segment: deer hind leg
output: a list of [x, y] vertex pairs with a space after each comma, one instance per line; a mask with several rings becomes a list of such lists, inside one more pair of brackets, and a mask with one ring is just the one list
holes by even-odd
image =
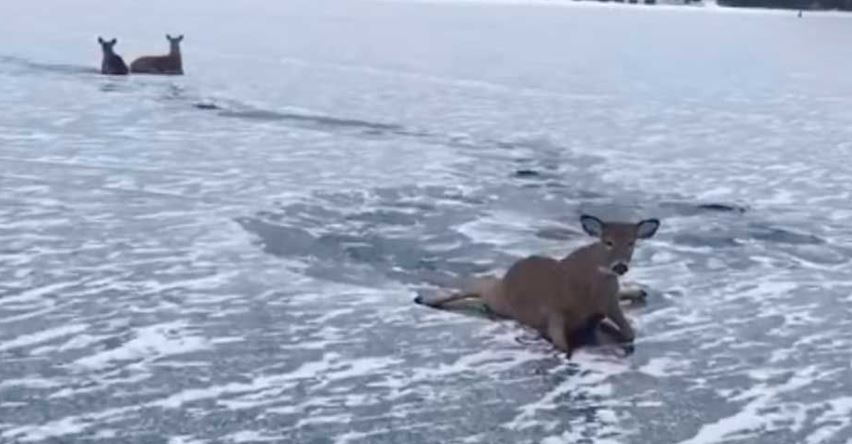
[[574, 345], [571, 341], [567, 333], [564, 318], [558, 315], [554, 315], [547, 320], [546, 335], [547, 339], [559, 350], [565, 353], [569, 359], [572, 355], [574, 350]]
[[480, 298], [479, 294], [475, 293], [463, 292], [465, 293], [459, 293], [439, 295], [432, 297], [430, 297], [419, 295], [413, 301], [418, 304], [429, 306], [434, 308], [438, 308], [447, 304], [466, 299]]
[[430, 297], [422, 295], [418, 295], [414, 300], [415, 303], [436, 308], [455, 302], [467, 299], [477, 299], [482, 301], [491, 308], [491, 302], [495, 297], [495, 292], [499, 287], [500, 279], [493, 277], [482, 277], [473, 279], [463, 285], [461, 291], [449, 294], [437, 295]]

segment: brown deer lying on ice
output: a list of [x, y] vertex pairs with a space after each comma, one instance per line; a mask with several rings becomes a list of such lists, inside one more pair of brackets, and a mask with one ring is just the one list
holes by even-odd
[[584, 231], [599, 241], [580, 248], [561, 260], [539, 256], [531, 256], [518, 261], [509, 268], [502, 279], [494, 277], [479, 279], [468, 291], [430, 298], [416, 297], [415, 302], [433, 307], [439, 307], [452, 302], [470, 298], [479, 298], [496, 314], [513, 319], [537, 330], [557, 348], [570, 356], [598, 326], [605, 319], [609, 319], [618, 329], [612, 329], [623, 343], [632, 344], [636, 334], [623, 314], [620, 304], [621, 299], [640, 299], [643, 292], [621, 292], [618, 279], [628, 271], [637, 240], [651, 238], [661, 225], [658, 219], [649, 219], [636, 223], [606, 223], [593, 216], [584, 215], [579, 219]]
[[183, 73], [180, 45], [183, 39], [183, 35], [176, 37], [172, 37], [167, 34], [166, 37], [170, 44], [170, 51], [168, 55], [156, 56], [145, 56], [138, 58], [131, 63], [130, 70], [133, 73], [161, 74], [166, 75], [182, 75]]

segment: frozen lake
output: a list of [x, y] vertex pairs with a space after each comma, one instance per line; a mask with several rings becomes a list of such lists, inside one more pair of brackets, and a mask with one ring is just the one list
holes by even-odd
[[[0, 8], [0, 395], [0, 443], [678, 443], [846, 444], [852, 442], [852, 115], [852, 16], [687, 8], [491, 3], [327, 1], [53, 1], [4, 3]], [[518, 325], [412, 305], [414, 294], [474, 273], [500, 272], [519, 256], [535, 253], [562, 255], [585, 242], [576, 223], [580, 211], [630, 218], [659, 216], [664, 224], [657, 237], [640, 246], [627, 279], [650, 289], [649, 305], [628, 314], [639, 332], [636, 353], [625, 359], [595, 348], [580, 351], [570, 363]], [[97, 36], [118, 37], [117, 51], [129, 62], [138, 55], [165, 52], [167, 33], [184, 34], [184, 78], [101, 78]]]

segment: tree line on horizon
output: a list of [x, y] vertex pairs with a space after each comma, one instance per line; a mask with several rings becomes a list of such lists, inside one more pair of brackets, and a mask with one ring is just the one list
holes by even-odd
[[852, 0], [716, 0], [720, 6], [745, 7], [779, 8], [784, 9], [811, 10], [837, 10], [852, 11]]
[[[769, 8], [804, 10], [833, 10], [852, 11], [852, 0], [716, 0], [720, 6], [735, 7], [746, 7]], [[619, 3], [633, 3], [656, 4], [658, 0], [598, 0], [604, 2], [611, 1]], [[701, 3], [701, 0], [680, 0], [683, 4]]]

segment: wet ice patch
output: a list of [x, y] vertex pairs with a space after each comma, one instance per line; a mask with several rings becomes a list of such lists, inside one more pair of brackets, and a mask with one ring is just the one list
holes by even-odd
[[199, 336], [191, 335], [188, 323], [181, 321], [176, 321], [131, 329], [130, 339], [109, 350], [100, 351], [77, 360], [73, 363], [79, 367], [93, 370], [109, 368], [117, 363], [132, 361], [151, 361], [170, 356], [185, 354], [209, 347], [207, 339]]
[[11, 340], [0, 340], [0, 353], [11, 350], [30, 347], [34, 345], [55, 341], [55, 340], [80, 333], [87, 329], [86, 325], [79, 324], [73, 325], [62, 326], [28, 334], [21, 335]]

